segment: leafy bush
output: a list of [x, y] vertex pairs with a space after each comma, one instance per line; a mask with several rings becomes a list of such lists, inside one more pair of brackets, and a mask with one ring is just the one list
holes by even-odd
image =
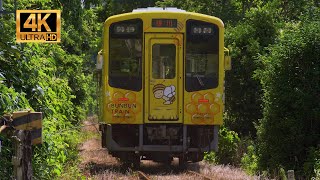
[[25, 93], [17, 93], [13, 87], [9, 88], [4, 85], [3, 82], [4, 79], [1, 80], [1, 77], [0, 79], [0, 112], [3, 112], [1, 115], [4, 113], [10, 113], [16, 110], [30, 108], [30, 106], [26, 98], [25, 97]]
[[316, 177], [320, 178], [320, 150], [319, 146], [318, 148], [310, 147], [308, 153], [305, 163], [304, 161], [304, 173], [306, 177], [310, 178], [312, 177]]
[[[26, 98], [24, 93], [20, 93], [16, 92], [14, 88], [9, 88], [5, 86], [4, 81], [6, 80], [4, 76], [0, 73], [0, 117], [5, 113], [10, 113], [16, 110], [27, 109], [25, 108], [30, 108], [30, 106]], [[12, 144], [12, 140], [8, 137], [6, 135], [0, 134], [0, 138], [2, 141], [2, 146], [0, 156], [0, 177], [10, 179], [12, 179], [13, 171], [13, 167], [11, 161], [13, 154]]]
[[258, 171], [258, 157], [256, 153], [256, 149], [254, 145], [249, 145], [247, 148], [247, 153], [243, 154], [243, 157], [241, 159], [241, 168], [245, 170], [248, 173], [252, 175], [256, 174]]
[[231, 50], [232, 62], [232, 70], [227, 72], [226, 73], [226, 102], [225, 109], [226, 107], [225, 125], [232, 130], [236, 131], [241, 137], [246, 136], [256, 137], [256, 129], [254, 125], [258, 120], [262, 118], [262, 96], [263, 92], [259, 80], [254, 77], [255, 71], [260, 68], [261, 64], [258, 58], [259, 54], [263, 54], [266, 53], [265, 48], [270, 44], [274, 43], [277, 34], [276, 25], [274, 21], [272, 11], [269, 11], [264, 8], [251, 8], [246, 14], [243, 20], [239, 22], [236, 26], [228, 26], [226, 29], [226, 43]]
[[231, 131], [224, 127], [222, 127], [219, 132], [219, 150], [217, 153], [217, 160], [219, 163], [226, 164], [238, 164], [239, 161], [237, 157], [238, 143], [239, 145], [240, 139], [237, 133], [233, 131]]
[[298, 175], [303, 175], [303, 165], [305, 161], [308, 149], [311, 147], [316, 147], [319, 142], [320, 123], [319, 119], [320, 115], [320, 98], [319, 94], [320, 90], [320, 58], [320, 36], [319, 21], [306, 21], [295, 24], [290, 24], [282, 32], [277, 43], [269, 48], [269, 54], [260, 57], [264, 65], [264, 69], [258, 72], [259, 77], [263, 86], [264, 94], [264, 116], [258, 128], [258, 134], [259, 142], [258, 146], [259, 162], [259, 167], [272, 171], [277, 169], [280, 165], [285, 169], [295, 169]]
[[[32, 9], [62, 9], [66, 12], [70, 12], [71, 16], [67, 16], [62, 21], [62, 26], [67, 31], [62, 31], [62, 35], [63, 39], [61, 44], [39, 44], [35, 43], [19, 44], [15, 44], [15, 22], [14, 15], [2, 15], [0, 18], [0, 55], [0, 116], [4, 113], [28, 108], [43, 112], [43, 144], [34, 147], [33, 165], [34, 175], [36, 179], [59, 179], [66, 170], [72, 170], [73, 174], [71, 179], [77, 179], [82, 176], [77, 169], [78, 159], [78, 154], [77, 145], [79, 142], [79, 125], [87, 113], [96, 109], [94, 100], [92, 96], [95, 91], [94, 82], [91, 73], [92, 62], [91, 57], [101, 39], [97, 36], [100, 25], [95, 20], [95, 16], [93, 10], [89, 10], [83, 9], [77, 1], [67, 1], [63, 2], [64, 6], [62, 8], [61, 3], [46, 0], [37, 0], [32, 2]], [[0, 175], [1, 179], [5, 177], [12, 180], [12, 169], [11, 160], [12, 152], [10, 139], [6, 138], [1, 135], [0, 138], [4, 140], [4, 146], [1, 153], [0, 166]], [[30, 2], [26, 0], [17, 1], [18, 9], [30, 9]], [[9, 11], [13, 11], [13, 0], [4, 0], [4, 8]], [[75, 26], [69, 25], [76, 20], [81, 22]], [[69, 29], [72, 29], [72, 33], [68, 34]], [[63, 18], [68, 13], [62, 13]], [[78, 17], [76, 18], [68, 19], [68, 17]], [[82, 17], [86, 15], [88, 19]]]
[[[45, 137], [44, 136], [45, 141], [43, 145], [35, 148], [34, 153], [33, 162], [33, 166], [36, 170], [34, 175], [40, 179], [49, 179], [52, 177], [57, 177], [61, 176], [68, 163], [72, 163], [73, 161], [77, 161], [78, 158], [77, 147], [79, 136], [79, 132], [75, 129], [66, 131], [65, 129], [59, 131], [59, 120], [55, 119], [49, 120], [51, 119], [46, 119], [44, 126], [47, 127], [44, 131]], [[60, 118], [62, 121], [66, 119]]]
[[230, 164], [238, 164], [239, 161], [237, 157], [238, 143], [239, 145], [240, 139], [236, 132], [228, 130], [226, 127], [222, 126], [220, 129], [219, 134], [219, 143], [218, 148], [219, 146], [218, 152], [206, 152], [205, 155], [204, 160], [205, 160], [211, 163]]
[[13, 154], [12, 143], [11, 139], [5, 136], [0, 134], [0, 138], [2, 141], [2, 146], [0, 158], [0, 176], [4, 179], [13, 179], [13, 166], [11, 162]]
[[209, 151], [211, 152], [204, 152], [204, 160], [208, 162], [209, 163], [213, 164], [217, 164], [218, 162], [217, 161], [217, 157], [215, 152], [213, 151]]

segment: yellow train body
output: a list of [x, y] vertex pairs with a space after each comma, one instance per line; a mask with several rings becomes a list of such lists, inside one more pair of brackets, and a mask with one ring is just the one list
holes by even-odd
[[[107, 19], [104, 25], [104, 38], [103, 55], [104, 59], [103, 76], [103, 82], [109, 82], [109, 69], [108, 67], [110, 54], [109, 51], [109, 28], [111, 24], [132, 19], [141, 19], [143, 22], [143, 48], [142, 77], [142, 88], [138, 91], [133, 91], [112, 87], [107, 83], [103, 83], [103, 122], [110, 124], [132, 124], [155, 123], [180, 123], [192, 125], [196, 124], [207, 125], [221, 125], [224, 106], [224, 38], [224, 26], [222, 21], [218, 18], [197, 13], [183, 12], [137, 12], [129, 13], [113, 16]], [[218, 55], [219, 59], [218, 78], [218, 86], [214, 88], [192, 92], [186, 91], [184, 87], [185, 83], [185, 71], [184, 66], [185, 62], [186, 32], [186, 22], [191, 19], [212, 23], [217, 25], [219, 29], [219, 48]], [[166, 44], [174, 44], [176, 47], [176, 76], [172, 79], [153, 79], [151, 73], [152, 66], [151, 62], [152, 52], [152, 45], [157, 43]], [[175, 87], [175, 101], [170, 104], [163, 104], [167, 101], [162, 98], [156, 98], [153, 91], [155, 84], [163, 85], [166, 87]], [[152, 27], [152, 19], [169, 19], [173, 17], [176, 19], [178, 24], [177, 28], [165, 28]]]
[[224, 26], [222, 21], [216, 17], [174, 9], [151, 8], [113, 16], [108, 18], [104, 23], [103, 40], [103, 48], [98, 59], [97, 69], [101, 69], [100, 90], [100, 115], [102, 138], [102, 145], [107, 148], [111, 154], [126, 162], [140, 162], [141, 158], [162, 162], [171, 162], [173, 157], [179, 157], [181, 164], [190, 161], [201, 161], [205, 151], [218, 150], [218, 136], [219, 126], [223, 123], [224, 97], [224, 86], [225, 70], [230, 69], [230, 56], [225, 56], [224, 39]]

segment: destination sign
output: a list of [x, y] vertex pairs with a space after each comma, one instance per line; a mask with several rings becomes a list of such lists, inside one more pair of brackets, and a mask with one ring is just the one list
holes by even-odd
[[152, 27], [161, 28], [177, 28], [177, 19], [152, 19]]

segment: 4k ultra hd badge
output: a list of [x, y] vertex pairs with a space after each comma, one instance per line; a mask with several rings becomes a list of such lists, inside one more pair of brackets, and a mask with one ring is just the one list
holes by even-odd
[[51, 43], [60, 42], [61, 30], [61, 17], [60, 10], [17, 10], [16, 14], [16, 42], [44, 42]]

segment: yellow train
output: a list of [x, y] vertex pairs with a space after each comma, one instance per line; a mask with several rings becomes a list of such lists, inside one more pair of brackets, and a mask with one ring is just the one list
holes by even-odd
[[224, 24], [220, 19], [206, 15], [188, 12], [174, 8], [144, 8], [134, 10], [130, 13], [121, 14], [110, 17], [104, 22], [103, 41], [103, 49], [98, 53], [97, 69], [101, 72], [99, 81], [101, 105], [100, 110], [100, 128], [102, 136], [102, 145], [114, 156], [125, 162], [139, 165], [141, 159], [149, 159], [158, 162], [171, 163], [173, 157], [178, 157], [180, 165], [184, 165], [189, 161], [195, 162], [203, 159], [203, 152], [213, 150], [217, 151], [219, 126], [223, 123], [224, 97], [224, 86], [225, 70], [231, 69], [231, 62], [228, 50], [224, 46]]

